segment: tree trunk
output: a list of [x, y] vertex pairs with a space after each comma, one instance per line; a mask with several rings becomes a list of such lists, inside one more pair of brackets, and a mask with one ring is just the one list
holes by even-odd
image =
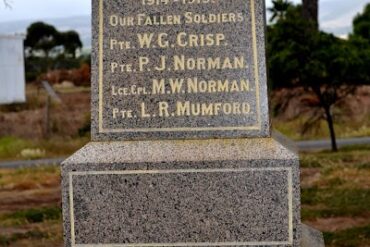
[[319, 23], [318, 17], [319, 9], [319, 0], [303, 0], [303, 17], [306, 19], [315, 23], [317, 29], [318, 29]]
[[46, 66], [46, 73], [49, 73], [51, 68], [51, 62], [49, 58], [50, 54], [50, 51], [48, 50], [44, 50], [45, 54]]
[[335, 152], [339, 151], [338, 150], [338, 148], [337, 144], [335, 131], [334, 127], [334, 123], [332, 115], [330, 110], [330, 106], [328, 107], [324, 107], [327, 122], [330, 133], [332, 147], [332, 151]]

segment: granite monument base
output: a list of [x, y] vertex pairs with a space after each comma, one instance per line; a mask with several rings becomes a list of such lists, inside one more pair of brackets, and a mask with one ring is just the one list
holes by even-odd
[[65, 238], [65, 247], [87, 247], [177, 246], [300, 246], [301, 235], [300, 210], [299, 160], [297, 154], [287, 146], [272, 138], [250, 139], [200, 140], [172, 141], [157, 141], [90, 143], [67, 160], [62, 165], [63, 207]]
[[301, 241], [301, 247], [325, 247], [324, 238], [322, 232], [321, 232], [306, 225], [302, 224], [301, 231], [302, 236]]

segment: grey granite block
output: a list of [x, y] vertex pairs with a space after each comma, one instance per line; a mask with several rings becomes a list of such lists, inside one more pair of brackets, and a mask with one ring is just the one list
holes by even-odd
[[[265, 0], [92, 0], [92, 22], [93, 32], [92, 55], [92, 139], [97, 142], [88, 144], [62, 164], [63, 215], [66, 247], [207, 246], [265, 246], [298, 247], [301, 243], [299, 162], [294, 146], [280, 135], [270, 139], [265, 50]], [[313, 232], [303, 228], [306, 237]]]
[[104, 246], [108, 247], [119, 246], [300, 246], [300, 200], [298, 156], [272, 138], [260, 139], [197, 140], [177, 141], [144, 141], [136, 142], [90, 143], [62, 164], [63, 210], [66, 247], [75, 246]]
[[302, 230], [301, 247], [325, 247], [324, 238], [322, 232], [312, 228], [312, 227], [302, 224]]
[[[92, 0], [93, 11], [92, 76], [92, 139], [96, 141], [159, 139], [220, 138], [247, 137], [270, 137], [270, 130], [266, 76], [265, 41], [265, 0], [234, 0], [230, 1], [216, 0], [190, 4], [183, 0], [153, 1], [160, 4], [144, 4], [152, 1], [135, 0]], [[144, 34], [153, 37], [151, 44], [145, 47], [140, 41]], [[161, 63], [165, 62], [164, 70]]]

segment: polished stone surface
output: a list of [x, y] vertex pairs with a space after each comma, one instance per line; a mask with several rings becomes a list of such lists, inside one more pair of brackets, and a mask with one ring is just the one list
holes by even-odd
[[[145, 1], [131, 0], [120, 1], [106, 0], [93, 0], [92, 87], [92, 138], [96, 141], [162, 139], [255, 137], [266, 137], [270, 136], [265, 53], [265, 0], [206, 1], [199, 4], [185, 4], [181, 1], [169, 0], [169, 4], [143, 5]], [[138, 37], [154, 34], [150, 47], [143, 46]], [[123, 17], [132, 18], [131, 26], [120, 26], [117, 21]], [[163, 60], [166, 64], [165, 70], [160, 69]], [[182, 69], [183, 56], [187, 65]], [[123, 50], [116, 42], [123, 42]], [[215, 17], [220, 23], [211, 22]], [[143, 59], [148, 63], [140, 66]], [[179, 17], [179, 22], [172, 20]], [[162, 18], [161, 24], [156, 22]], [[126, 65], [133, 67], [128, 70]]]
[[[80, 245], [97, 246], [104, 244], [108, 246], [259, 246], [299, 246], [300, 232], [300, 201], [298, 156], [273, 139], [230, 139], [232, 140], [162, 141], [98, 143], [91, 143], [62, 164], [63, 190], [63, 206], [66, 240], [66, 246]], [[260, 150], [265, 150], [262, 156]], [[226, 154], [220, 157], [218, 153]], [[215, 153], [215, 158], [209, 158]]]
[[[62, 164], [62, 188], [65, 247], [191, 246], [265, 246], [298, 247], [301, 243], [299, 158], [293, 146], [279, 134], [270, 138], [265, 52], [265, 0], [201, 0], [191, 4], [186, 0], [163, 0], [159, 1], [141, 0], [92, 0], [93, 15], [92, 74], [92, 141]], [[220, 23], [184, 23], [193, 15], [201, 22], [216, 18]], [[140, 37], [153, 37], [147, 48]], [[184, 69], [181, 63], [182, 57], [187, 61]]]
[[325, 247], [323, 233], [309, 226], [302, 224], [302, 232], [301, 247]]

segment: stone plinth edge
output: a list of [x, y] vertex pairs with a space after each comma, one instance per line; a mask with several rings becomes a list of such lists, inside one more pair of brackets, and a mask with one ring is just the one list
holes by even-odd
[[169, 140], [147, 141], [109, 142], [92, 142], [88, 144], [65, 161], [62, 164], [77, 164], [82, 163], [86, 164], [103, 163], [126, 163], [149, 162], [160, 162], [164, 161], [168, 162], [183, 161], [208, 161], [231, 160], [242, 160], [247, 159], [251, 160], [282, 159], [293, 159], [298, 160], [298, 154], [293, 150], [273, 138], [256, 138], [254, 139], [221, 139], [199, 140]]
[[[298, 154], [273, 138], [257, 138], [253, 139], [225, 139], [173, 141], [91, 142], [62, 163], [62, 189], [65, 242], [65, 247], [99, 246], [103, 243], [110, 243], [106, 247], [117, 246], [142, 246], [141, 243], [150, 243], [144, 246], [178, 246], [182, 243], [190, 243], [185, 246], [206, 246], [209, 242], [215, 246], [271, 246], [294, 247], [300, 246], [300, 200], [299, 159]], [[248, 225], [254, 227], [242, 227]]]
[[301, 247], [325, 247], [324, 238], [322, 232], [319, 231], [313, 228], [306, 225], [302, 224], [301, 230], [302, 232]]

